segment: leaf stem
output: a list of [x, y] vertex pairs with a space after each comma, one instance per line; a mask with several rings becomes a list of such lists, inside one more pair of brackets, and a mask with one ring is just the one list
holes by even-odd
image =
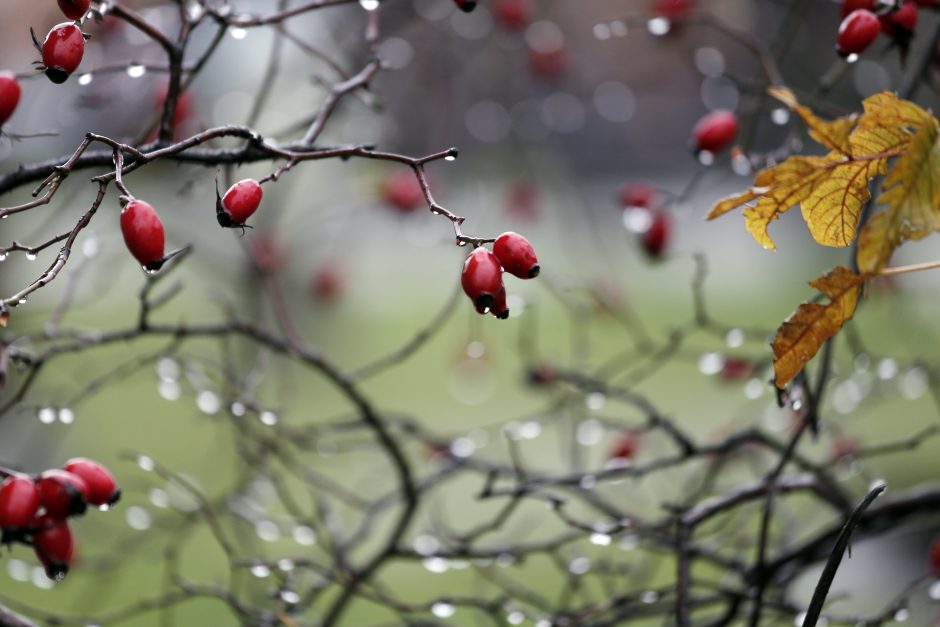
[[936, 260], [934, 261], [921, 263], [882, 269], [871, 276], [886, 276], [897, 275], [921, 271], [940, 268], [940, 260]]

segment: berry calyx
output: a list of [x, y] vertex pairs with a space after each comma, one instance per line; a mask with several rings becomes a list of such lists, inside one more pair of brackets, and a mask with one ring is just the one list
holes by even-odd
[[38, 478], [38, 488], [42, 505], [45, 509], [48, 516], [54, 519], [59, 520], [83, 514], [86, 510], [90, 492], [87, 483], [80, 477], [70, 472], [55, 469], [46, 471]]
[[497, 21], [505, 27], [511, 30], [523, 30], [532, 20], [532, 6], [530, 0], [496, 0], [493, 4], [492, 11]]
[[141, 265], [148, 270], [158, 270], [164, 262], [164, 251], [165, 241], [164, 228], [159, 217], [151, 205], [143, 201], [134, 199], [127, 203], [121, 211], [120, 224], [125, 243], [128, 249]]
[[652, 205], [655, 198], [656, 192], [649, 184], [641, 183], [629, 183], [624, 185], [621, 190], [619, 196], [620, 203], [625, 207], [635, 207], [648, 208]]
[[49, 31], [41, 47], [42, 59], [46, 75], [53, 83], [60, 84], [65, 82], [81, 63], [85, 48], [85, 37], [79, 27], [73, 23], [67, 22], [59, 24]]
[[40, 493], [34, 481], [30, 477], [23, 475], [14, 475], [6, 478], [0, 486], [0, 529], [11, 530], [21, 529], [28, 526], [34, 517], [41, 504]]
[[523, 279], [536, 278], [540, 272], [540, 266], [534, 249], [527, 239], [515, 232], [506, 232], [499, 236], [494, 244], [493, 252], [500, 263], [507, 272]]
[[468, 13], [474, 10], [477, 4], [477, 0], [454, 0], [456, 6], [462, 11]]
[[506, 300], [506, 293], [505, 288], [502, 284], [494, 297], [493, 303], [490, 307], [490, 313], [498, 319], [503, 320], [508, 319], [510, 312]]
[[4, 125], [13, 114], [17, 107], [21, 94], [21, 89], [17, 80], [13, 73], [4, 71], [0, 73], [0, 128]]
[[664, 211], [658, 211], [653, 213], [651, 222], [649, 227], [641, 236], [641, 244], [646, 253], [653, 259], [657, 259], [661, 258], [669, 242], [672, 228], [670, 216]]
[[472, 251], [468, 256], [465, 261], [461, 276], [461, 283], [464, 291], [474, 304], [479, 313], [485, 313], [494, 303], [498, 293], [503, 288], [502, 275], [502, 268], [496, 256], [486, 248], [481, 246]]
[[87, 14], [90, 4], [90, 0], [58, 0], [58, 4], [64, 15], [70, 19], [75, 20], [79, 20]]
[[705, 151], [716, 153], [730, 146], [736, 138], [739, 128], [738, 118], [735, 113], [728, 110], [718, 109], [702, 117], [693, 129], [693, 145], [696, 151]]
[[865, 9], [858, 9], [849, 14], [841, 23], [838, 31], [837, 50], [840, 55], [845, 56], [852, 54], [858, 54], [865, 50], [877, 37], [881, 29], [881, 23], [874, 13]]
[[36, 555], [44, 567], [47, 577], [55, 581], [60, 581], [67, 575], [72, 561], [74, 546], [74, 539], [70, 528], [64, 520], [56, 520], [48, 516], [38, 518], [35, 525], [40, 530], [33, 536], [33, 544]]
[[87, 484], [87, 503], [99, 507], [111, 506], [119, 500], [121, 493], [113, 476], [104, 466], [97, 462], [84, 458], [75, 458], [68, 461], [64, 466], [64, 470], [81, 478]]
[[402, 213], [411, 213], [421, 207], [425, 201], [424, 193], [419, 182], [413, 172], [409, 170], [402, 170], [394, 173], [385, 180], [382, 186], [382, 194], [384, 201]]
[[218, 224], [225, 228], [243, 228], [245, 221], [259, 208], [263, 195], [262, 186], [254, 179], [244, 179], [231, 186], [224, 196], [220, 196], [217, 189], [217, 202], [216, 211]]

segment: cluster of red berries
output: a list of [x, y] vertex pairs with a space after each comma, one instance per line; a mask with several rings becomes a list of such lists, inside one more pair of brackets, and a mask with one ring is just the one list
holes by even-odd
[[0, 529], [2, 533], [2, 545], [18, 542], [32, 546], [48, 577], [60, 581], [68, 573], [74, 550], [74, 538], [66, 519], [84, 514], [89, 505], [106, 509], [118, 502], [121, 493], [111, 473], [98, 462], [82, 458], [68, 460], [62, 469], [48, 470], [37, 476], [8, 472], [0, 487]]
[[629, 183], [622, 188], [620, 194], [620, 202], [623, 208], [623, 218], [626, 226], [638, 234], [640, 244], [647, 255], [652, 259], [661, 259], [671, 239], [672, 227], [672, 221], [668, 212], [662, 208], [656, 207], [656, 192], [651, 186], [645, 183]]
[[938, 0], [904, 0], [899, 4], [892, 1], [878, 0], [843, 0], [841, 10], [843, 20], [839, 26], [836, 50], [842, 56], [859, 54], [875, 41], [879, 33], [883, 33], [904, 49], [908, 46], [915, 30], [918, 20], [917, 6], [932, 7], [938, 5]]
[[[165, 231], [161, 220], [155, 210], [149, 203], [136, 199], [122, 198], [123, 207], [120, 217], [120, 224], [126, 247], [142, 266], [149, 271], [158, 271], [170, 256], [165, 253]], [[255, 179], [246, 179], [233, 184], [223, 197], [217, 190], [216, 217], [220, 226], [227, 228], [250, 228], [244, 223], [260, 206], [263, 194], [260, 184]]]
[[90, 0], [58, 0], [58, 4], [64, 15], [74, 22], [64, 22], [53, 27], [48, 33], [42, 45], [33, 35], [34, 44], [41, 54], [41, 67], [52, 82], [58, 84], [64, 83], [69, 77], [80, 65], [85, 51], [85, 42], [87, 37], [76, 22], [84, 18], [90, 8]]
[[505, 232], [495, 240], [492, 252], [483, 246], [475, 248], [465, 261], [461, 276], [461, 283], [464, 291], [473, 303], [477, 312], [481, 314], [491, 313], [499, 319], [506, 319], [509, 315], [509, 309], [506, 302], [506, 292], [502, 276], [504, 271], [524, 280], [537, 277], [540, 272], [540, 266], [534, 249], [527, 239], [515, 232]]

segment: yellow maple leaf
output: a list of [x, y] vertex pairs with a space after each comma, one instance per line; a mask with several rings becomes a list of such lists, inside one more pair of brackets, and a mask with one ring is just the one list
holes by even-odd
[[828, 339], [837, 334], [854, 313], [865, 276], [856, 274], [844, 266], [838, 266], [809, 284], [829, 298], [829, 304], [804, 303], [780, 326], [771, 344], [774, 355], [775, 384], [782, 389], [797, 375]]
[[919, 239], [940, 228], [940, 146], [938, 142], [940, 126], [932, 119], [918, 129], [905, 153], [897, 161], [885, 181], [884, 191], [878, 198], [878, 203], [888, 206], [885, 210], [870, 218], [860, 233], [856, 258], [859, 269], [863, 272], [872, 273], [879, 271], [885, 267], [894, 251], [903, 241]]

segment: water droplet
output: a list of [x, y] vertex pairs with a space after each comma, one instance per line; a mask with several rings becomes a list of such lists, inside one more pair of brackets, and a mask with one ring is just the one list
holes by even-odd
[[517, 610], [508, 613], [506, 619], [509, 624], [514, 625], [518, 625], [523, 623], [525, 619], [525, 616], [523, 612]]
[[58, 416], [59, 421], [63, 424], [72, 424], [75, 419], [75, 413], [68, 407], [59, 409]]
[[275, 426], [279, 422], [279, 418], [275, 412], [269, 410], [265, 410], [259, 414], [259, 418], [260, 422], [266, 426]]
[[450, 452], [456, 457], [461, 458], [468, 458], [474, 454], [476, 447], [473, 441], [467, 437], [459, 437], [452, 441], [449, 448]]
[[850, 53], [845, 59], [846, 62], [850, 64], [854, 63], [859, 60], [859, 55], [855, 53]]
[[199, 392], [196, 399], [196, 403], [199, 410], [208, 415], [213, 415], [217, 413], [221, 407], [221, 402], [218, 396], [213, 392], [208, 390], [204, 390]]
[[230, 406], [229, 410], [232, 415], [238, 417], [244, 416], [246, 409], [245, 405], [241, 402], [235, 401]]
[[598, 23], [593, 27], [592, 32], [595, 38], [602, 41], [609, 39], [612, 35], [609, 23]]
[[98, 239], [94, 237], [89, 237], [82, 243], [82, 253], [87, 258], [94, 258], [98, 253], [100, 248]]
[[267, 542], [273, 542], [280, 538], [280, 530], [277, 524], [269, 520], [260, 520], [255, 525], [255, 531], [259, 538]]
[[232, 28], [229, 32], [233, 39], [240, 40], [245, 39], [247, 35], [247, 30], [243, 28]]
[[650, 19], [647, 24], [647, 28], [650, 34], [657, 36], [663, 36], [669, 33], [671, 29], [671, 22], [666, 18], [661, 16]]
[[712, 152], [705, 150], [699, 151], [697, 156], [699, 161], [701, 165], [705, 166], [709, 166], [713, 164], [715, 160], [715, 156]]
[[163, 380], [158, 383], [158, 392], [160, 396], [169, 401], [175, 401], [179, 399], [181, 395], [181, 388], [179, 383], [174, 380]]
[[253, 576], [259, 578], [265, 578], [271, 575], [271, 571], [269, 567], [263, 564], [256, 564], [250, 568], [250, 571]]
[[897, 376], [899, 370], [897, 362], [891, 358], [884, 358], [879, 361], [876, 368], [876, 373], [879, 379], [885, 380], [889, 380]]
[[448, 618], [454, 615], [456, 609], [453, 604], [444, 601], [440, 601], [433, 604], [431, 608], [431, 613], [438, 618]]
[[140, 531], [148, 530], [152, 524], [152, 518], [149, 512], [144, 508], [137, 506], [131, 506], [126, 509], [125, 516], [127, 523], [131, 528]]
[[597, 484], [597, 478], [593, 475], [584, 475], [579, 482], [579, 484], [582, 489], [589, 490], [593, 489]]
[[583, 446], [592, 446], [598, 444], [603, 437], [604, 433], [603, 425], [597, 419], [588, 419], [579, 423], [576, 430], [576, 438], [578, 443]]
[[25, 256], [28, 261], [34, 261], [37, 259], [37, 255], [34, 253], [27, 253]]
[[380, 4], [379, 0], [359, 0], [359, 3], [362, 8], [367, 11], [373, 11], [377, 9]]
[[[54, 586], [54, 581], [49, 579], [46, 574], [44, 569], [40, 567], [33, 567], [32, 572], [31, 581], [35, 587], [46, 590], [52, 589]], [[64, 573], [57, 573], [55, 580], [60, 580], [64, 577]]]
[[457, 156], [453, 154], [449, 154], [444, 157], [445, 162], [446, 161], [452, 162], [457, 160]]
[[932, 600], [940, 601], [940, 579], [931, 584], [928, 590], [928, 594]]
[[465, 247], [467, 244], [467, 242], [458, 238], [456, 241], [456, 245], [460, 247]]
[[51, 424], [55, 421], [56, 417], [56, 413], [54, 409], [50, 407], [42, 407], [38, 412], [38, 418], [41, 423], [46, 424]]
[[650, 590], [645, 592], [641, 596], [641, 601], [646, 604], [651, 604], [656, 602], [659, 598], [659, 593], [654, 590]]
[[629, 551], [635, 550], [639, 544], [639, 535], [632, 533], [624, 535], [620, 540], [619, 546], [622, 550]]
[[782, 126], [788, 123], [790, 119], [790, 113], [788, 109], [780, 107], [781, 108], [774, 108], [771, 112], [771, 119], [774, 124]]
[[432, 555], [438, 551], [440, 547], [440, 543], [436, 537], [430, 535], [422, 534], [414, 538], [412, 545], [415, 551], [422, 556], [428, 556]]
[[606, 403], [606, 396], [602, 393], [598, 392], [594, 392], [587, 395], [585, 399], [585, 403], [588, 409], [596, 411], [602, 409]]
[[280, 598], [286, 603], [292, 605], [299, 603], [301, 599], [300, 595], [296, 592], [292, 590], [283, 590], [280, 594]]
[[903, 397], [909, 400], [914, 400], [924, 395], [927, 391], [929, 387], [929, 378], [925, 371], [919, 367], [913, 367], [905, 373], [899, 382], [899, 388]]
[[165, 508], [169, 506], [170, 500], [167, 492], [159, 488], [152, 488], [149, 492], [149, 499], [152, 505], [159, 508]]
[[602, 533], [595, 533], [591, 535], [589, 539], [592, 544], [599, 546], [608, 546], [612, 543], [612, 538], [610, 535]]
[[25, 582], [29, 580], [29, 565], [24, 561], [17, 559], [9, 559], [7, 562], [7, 571], [9, 575], [14, 581]]
[[701, 355], [698, 361], [698, 368], [701, 373], [707, 376], [714, 375], [720, 372], [723, 368], [726, 360], [722, 354], [715, 352], [709, 352]]
[[5, 253], [0, 253], [0, 261], [2, 261], [6, 260], [7, 256]]
[[746, 338], [743, 330], [738, 328], [732, 328], [726, 334], [725, 341], [728, 346], [732, 348], [736, 348], [742, 346]]
[[145, 65], [137, 64], [133, 64], [127, 67], [127, 75], [132, 78], [139, 78], [145, 75], [146, 71]]
[[898, 622], [904, 622], [909, 619], [910, 615], [910, 611], [906, 608], [900, 608], [894, 615], [894, 620]]
[[18, 305], [23, 305], [27, 303], [27, 298], [25, 297], [18, 299]]
[[422, 563], [425, 569], [432, 573], [439, 574], [446, 572], [449, 568], [448, 560], [440, 557], [427, 557]]
[[294, 570], [295, 566], [294, 561], [288, 558], [283, 558], [277, 561], [278, 569], [284, 572], [290, 572]]
[[311, 546], [315, 544], [317, 540], [317, 535], [314, 529], [305, 525], [298, 525], [292, 531], [292, 537], [296, 543], [302, 546]]
[[517, 434], [520, 439], [533, 440], [539, 437], [542, 431], [542, 427], [540, 423], [536, 421], [527, 421], [518, 428]]
[[153, 471], [155, 468], [155, 463], [153, 459], [148, 456], [144, 455], [140, 455], [137, 459], [137, 463], [140, 469], [147, 472]]
[[78, 79], [78, 84], [84, 86], [85, 86], [91, 83], [93, 79], [93, 75], [90, 73], [85, 73], [80, 75]]
[[485, 346], [482, 342], [478, 341], [472, 341], [467, 345], [466, 352], [467, 356], [473, 359], [477, 359], [482, 357], [485, 353]]
[[578, 557], [570, 561], [568, 567], [569, 572], [575, 575], [582, 575], [588, 572], [591, 566], [591, 561], [586, 557]]
[[156, 368], [157, 375], [160, 379], [169, 380], [175, 380], [179, 378], [181, 371], [180, 365], [174, 358], [164, 357], [157, 361]]
[[761, 396], [765, 390], [765, 383], [760, 379], [756, 378], [752, 378], [745, 384], [744, 393], [746, 397], [751, 400], [755, 400]]

